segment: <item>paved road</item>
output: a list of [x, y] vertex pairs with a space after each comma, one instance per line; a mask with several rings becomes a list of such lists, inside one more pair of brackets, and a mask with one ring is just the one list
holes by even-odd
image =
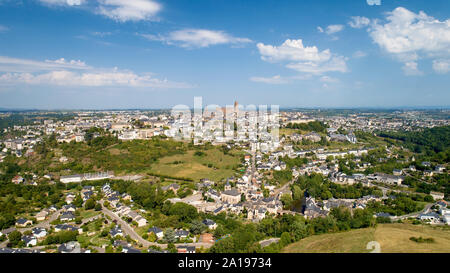
[[430, 209], [434, 204], [434, 203], [430, 204], [427, 204], [422, 211], [409, 214], [405, 215], [397, 216], [392, 217], [393, 220], [401, 220], [409, 218], [415, 218], [419, 216], [420, 214], [424, 213], [428, 213]]
[[295, 179], [292, 179], [292, 180], [281, 187], [277, 189], [274, 190], [274, 196], [276, 196], [281, 193], [283, 194], [284, 193], [290, 193], [290, 188], [288, 187], [294, 183]]
[[260, 247], [265, 247], [273, 243], [278, 243], [280, 239], [281, 238], [270, 238], [265, 240], [259, 241], [259, 244], [262, 246]]
[[84, 224], [93, 220], [95, 220], [103, 216], [102, 215], [100, 212], [100, 214], [87, 218], [86, 218], [82, 220], [82, 224]]

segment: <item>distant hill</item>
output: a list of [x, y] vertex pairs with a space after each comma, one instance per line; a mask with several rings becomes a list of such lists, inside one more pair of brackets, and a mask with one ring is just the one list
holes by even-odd
[[379, 136], [393, 139], [400, 140], [404, 142], [405, 146], [416, 152], [433, 151], [437, 153], [444, 151], [450, 148], [450, 126], [445, 126], [441, 127], [428, 128], [420, 131], [410, 132], [383, 132], [379, 133]]

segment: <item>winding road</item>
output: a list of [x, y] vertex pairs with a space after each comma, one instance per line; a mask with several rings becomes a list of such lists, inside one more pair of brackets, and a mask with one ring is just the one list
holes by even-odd
[[[126, 222], [113, 212], [103, 206], [103, 201], [101, 201], [102, 207], [102, 212], [106, 215], [117, 221], [118, 225], [119, 223], [123, 232], [130, 236], [131, 238], [146, 248], [150, 247], [151, 246], [157, 246], [163, 248], [167, 248], [167, 244], [161, 244], [153, 242], [150, 242], [144, 239]], [[208, 248], [212, 246], [212, 244], [208, 243], [204, 243], [198, 242], [196, 243], [184, 243], [174, 244], [177, 246], [194, 246], [197, 248], [203, 247], [204, 248]]]

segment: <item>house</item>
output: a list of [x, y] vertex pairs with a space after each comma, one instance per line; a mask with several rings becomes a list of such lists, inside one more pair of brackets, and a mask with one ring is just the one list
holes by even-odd
[[161, 228], [155, 227], [150, 228], [148, 229], [148, 233], [152, 233], [153, 232], [156, 236], [158, 239], [162, 239], [164, 235], [163, 230], [159, 229]]
[[390, 217], [392, 216], [388, 213], [380, 212], [378, 214], [377, 212], [374, 216], [378, 218], [379, 217], [391, 218]]
[[404, 178], [403, 176], [391, 175], [381, 173], [377, 173], [376, 175], [376, 179], [381, 182], [392, 185], [401, 185], [402, 181], [403, 183]]
[[7, 253], [14, 253], [14, 250], [10, 248], [0, 248], [0, 254]]
[[74, 205], [70, 204], [68, 205], [64, 205], [62, 208], [63, 211], [66, 212], [74, 212], [76, 211], [76, 207]]
[[128, 193], [123, 193], [121, 196], [121, 197], [123, 200], [127, 200], [132, 201], [131, 195], [127, 194]]
[[61, 244], [58, 248], [58, 252], [61, 253], [81, 253], [81, 247], [79, 243], [75, 241], [71, 241], [71, 242]]
[[447, 224], [448, 225], [450, 225], [450, 214], [445, 214], [447, 215], [443, 215], [442, 218], [443, 222]]
[[441, 215], [450, 215], [450, 209], [449, 209], [445, 207], [440, 207], [439, 212]]
[[437, 165], [435, 168], [435, 171], [439, 173], [441, 173], [446, 169], [445, 166], [441, 165]]
[[37, 238], [33, 236], [22, 236], [22, 241], [24, 241], [25, 245], [25, 246], [29, 247], [36, 246], [37, 242]]
[[45, 178], [49, 180], [52, 180], [53, 179], [53, 175], [51, 174], [47, 174], [42, 177]]
[[16, 176], [12, 179], [12, 183], [17, 184], [23, 183], [25, 181], [23, 177], [21, 176]]
[[206, 225], [208, 228], [209, 229], [213, 230], [217, 228], [217, 224], [212, 220], [210, 219], [206, 219], [201, 222]]
[[77, 232], [82, 233], [82, 229], [77, 228], [71, 225], [63, 224], [59, 224], [55, 226], [55, 232], [64, 231], [79, 231]]
[[45, 228], [41, 228], [35, 227], [37, 228], [33, 228], [32, 231], [33, 236], [39, 239], [39, 238], [43, 238], [43, 237], [47, 236], [47, 232]]
[[176, 231], [175, 232], [175, 237], [179, 239], [184, 239], [188, 237], [189, 233], [189, 231], [183, 230], [178, 230]]
[[430, 191], [430, 195], [435, 199], [433, 200], [442, 200], [444, 199], [444, 195], [446, 194], [440, 192], [436, 192], [432, 191], [431, 193]]
[[220, 195], [217, 191], [213, 189], [209, 189], [206, 193], [205, 195], [209, 198], [210, 198], [217, 202], [220, 201]]
[[422, 166], [426, 167], [430, 167], [431, 165], [431, 163], [426, 161], [424, 162], [422, 162]]
[[195, 246], [190, 246], [185, 245], [181, 246], [178, 246], [177, 248], [177, 252], [180, 253], [195, 253], [195, 248], [196, 250]]
[[24, 218], [21, 218], [16, 221], [16, 226], [21, 227], [26, 227], [28, 225], [32, 225], [33, 223], [32, 221]]
[[394, 169], [393, 171], [393, 175], [399, 176], [402, 175], [402, 170], [398, 169]]
[[423, 213], [418, 216], [418, 219], [423, 220], [429, 220], [433, 221], [438, 219], [440, 218], [438, 214], [434, 212], [429, 212], [431, 213]]
[[244, 160], [247, 162], [249, 162], [251, 158], [251, 155], [250, 154], [246, 154], [244, 157]]
[[115, 227], [114, 228], [110, 230], [110, 233], [113, 238], [118, 237], [122, 237], [124, 236], [122, 231], [120, 227], [117, 226]]
[[107, 200], [112, 207], [117, 207], [118, 204], [120, 200], [117, 196], [112, 196], [107, 199]]
[[172, 184], [171, 184], [167, 186], [162, 187], [162, 190], [166, 191], [169, 190], [173, 190], [175, 194], [176, 192], [177, 194], [177, 192], [180, 187], [178, 184], [174, 183]]
[[138, 227], [142, 227], [146, 225], [147, 225], [147, 220], [141, 216], [138, 217], [133, 220], [136, 221], [138, 225]]
[[122, 253], [142, 253], [141, 250], [131, 247], [125, 246], [127, 247], [122, 247]]
[[63, 212], [59, 217], [60, 220], [63, 221], [71, 221], [75, 220], [75, 215], [71, 212]]
[[49, 213], [49, 211], [45, 209], [36, 214], [36, 216], [35, 216], [37, 221], [44, 221], [48, 215]]
[[94, 189], [94, 186], [85, 186], [82, 188], [82, 192], [93, 191], [94, 191], [95, 187]]
[[76, 196], [74, 194], [70, 193], [66, 196], [65, 201], [67, 204], [71, 204], [75, 198]]

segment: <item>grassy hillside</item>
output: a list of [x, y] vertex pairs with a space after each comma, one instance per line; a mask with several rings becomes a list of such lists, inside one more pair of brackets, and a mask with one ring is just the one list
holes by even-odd
[[234, 175], [235, 171], [232, 169], [237, 167], [240, 163], [240, 154], [225, 154], [217, 148], [214, 148], [209, 150], [203, 151], [204, 154], [200, 156], [195, 154], [194, 150], [187, 151], [186, 153], [161, 158], [158, 162], [152, 164], [150, 171], [155, 174], [176, 177], [190, 178], [197, 181], [203, 178], [208, 178], [215, 181], [219, 181]]
[[[213, 145], [193, 147], [187, 143], [166, 139], [153, 138], [149, 140], [119, 141], [111, 136], [95, 138], [90, 143], [71, 143], [57, 144], [55, 139], [52, 143], [45, 143], [36, 148], [36, 155], [20, 159], [13, 158], [12, 160], [17, 161], [22, 169], [30, 170], [39, 174], [44, 174], [50, 172], [63, 175], [77, 173], [83, 173], [97, 171], [114, 171], [116, 175], [120, 175], [132, 173], [137, 174], [153, 174], [197, 181], [203, 178], [207, 178], [217, 181], [235, 175], [235, 169], [240, 165], [243, 152], [235, 149], [227, 152], [220, 147]], [[68, 163], [63, 163], [58, 160], [62, 156], [68, 157]]]
[[[376, 241], [380, 244], [382, 253], [450, 253], [450, 229], [446, 228], [406, 224], [382, 224], [374, 228], [359, 229], [346, 232], [331, 234], [326, 234], [309, 237], [287, 246], [281, 251], [287, 253], [367, 253], [372, 251], [366, 249], [367, 242]], [[409, 239], [412, 237], [434, 238], [435, 243], [417, 243]]]

